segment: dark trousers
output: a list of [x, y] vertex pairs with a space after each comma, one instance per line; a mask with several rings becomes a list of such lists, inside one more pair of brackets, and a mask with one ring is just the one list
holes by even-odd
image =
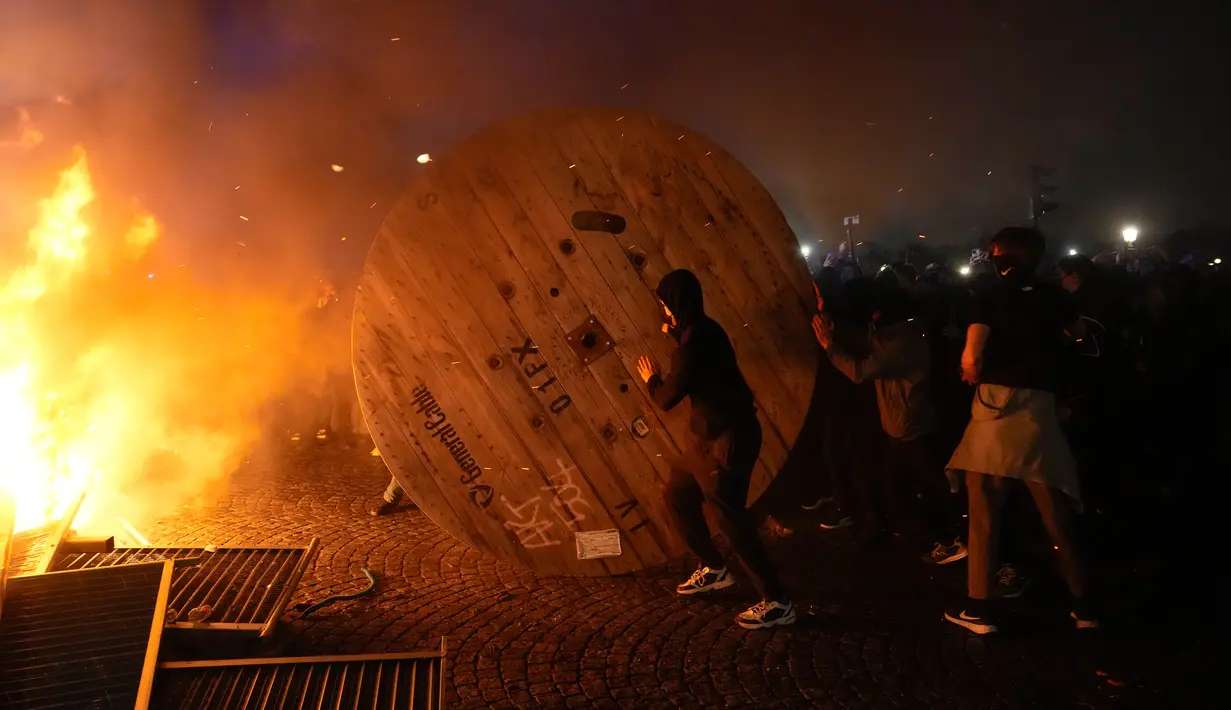
[[839, 415], [831, 414], [832, 424], [827, 432], [826, 447], [823, 461], [828, 473], [830, 493], [839, 508], [848, 511], [853, 511], [858, 508], [860, 498], [855, 489], [855, 479], [870, 469], [871, 431], [858, 420], [844, 419]]
[[759, 423], [754, 417], [712, 441], [699, 441], [692, 449], [672, 465], [671, 477], [665, 492], [665, 501], [673, 522], [689, 549], [704, 566], [716, 569], [726, 567], [723, 558], [714, 542], [703, 511], [703, 503], [709, 503], [716, 514], [723, 534], [728, 540], [734, 554], [747, 573], [750, 581], [765, 600], [782, 600], [786, 596], [746, 506], [750, 477], [758, 458], [762, 442], [762, 432]]
[[[1017, 480], [967, 471], [966, 482], [969, 498], [968, 575], [968, 594], [972, 599], [988, 600], [993, 583], [992, 577], [998, 568], [1004, 505], [1012, 486], [1021, 485]], [[1062, 573], [1074, 599], [1085, 599], [1087, 595], [1085, 565], [1076, 540], [1074, 503], [1065, 494], [1040, 482], [1030, 481], [1024, 484], [1033, 499], [1043, 525], [1055, 549]]]
[[908, 440], [896, 439], [886, 436], [881, 442], [883, 459], [880, 474], [884, 482], [887, 517], [897, 526], [909, 525], [918, 529], [933, 542], [950, 542], [961, 535], [962, 497], [951, 492], [948, 480], [944, 472], [945, 458], [938, 439], [933, 435], [924, 435]]
[[350, 371], [329, 371], [326, 380], [326, 390], [324, 395], [321, 428], [327, 429], [336, 439], [349, 439], [359, 436], [362, 424], [361, 416], [358, 412], [358, 399], [353, 378]]

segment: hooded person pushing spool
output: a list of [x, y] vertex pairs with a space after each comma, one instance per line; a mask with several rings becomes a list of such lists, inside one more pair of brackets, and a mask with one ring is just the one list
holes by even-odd
[[540, 111], [493, 125], [428, 163], [387, 217], [371, 248], [357, 294], [352, 339], [354, 373], [364, 419], [393, 475], [432, 520], [474, 548], [542, 573], [596, 576], [626, 573], [666, 562], [685, 550], [661, 493], [681, 455], [697, 448], [687, 408], [658, 409], [637, 370], [640, 356], [670, 364], [677, 344], [662, 331], [662, 309], [654, 291], [666, 275], [681, 268], [694, 274], [704, 293], [704, 312], [724, 329], [752, 394], [763, 441], [746, 497], [752, 503], [778, 473], [802, 426], [814, 384], [817, 353], [809, 325], [815, 298], [798, 243], [768, 191], [727, 152], [701, 135], [654, 116], [611, 108]]

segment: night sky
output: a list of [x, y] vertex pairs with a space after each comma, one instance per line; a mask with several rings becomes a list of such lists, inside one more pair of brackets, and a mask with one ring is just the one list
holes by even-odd
[[[861, 237], [898, 245], [925, 233], [933, 243], [965, 244], [1027, 216], [1029, 166], [1058, 167], [1061, 209], [1043, 219], [1043, 228], [1058, 242], [1081, 244], [1107, 239], [1130, 221], [1148, 236], [1204, 224], [1228, 225], [1231, 145], [1220, 98], [1231, 78], [1216, 54], [1227, 25], [1211, 3], [1121, 1], [765, 2], [630, 0], [560, 0], [300, 3], [289, 0], [205, 0], [165, 3], [0, 2], [0, 103], [30, 106], [61, 142], [82, 141], [95, 152], [108, 185], [137, 195], [164, 218], [193, 259], [267, 245], [270, 254], [291, 251], [338, 270], [354, 269], [385, 211], [416, 169], [415, 155], [443, 153], [450, 144], [509, 114], [551, 105], [608, 104], [647, 109], [703, 131], [739, 156], [774, 193], [802, 240], [837, 246], [844, 214], [861, 214]], [[73, 99], [70, 107], [49, 100], [57, 94]]]

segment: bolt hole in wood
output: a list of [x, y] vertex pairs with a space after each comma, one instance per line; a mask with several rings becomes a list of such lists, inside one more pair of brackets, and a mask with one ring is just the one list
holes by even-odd
[[647, 260], [643, 254], [633, 252], [629, 252], [629, 259], [636, 270], [640, 271], [646, 266]]
[[598, 343], [598, 337], [596, 333], [592, 332], [586, 332], [581, 338], [581, 345], [588, 349], [594, 348]]
[[498, 370], [502, 367], [504, 363], [503, 358], [497, 355], [493, 355], [488, 358], [487, 363], [490, 369], [494, 370]]
[[629, 390], [629, 385], [626, 383], [622, 383], [619, 385], [619, 389], [621, 393], [627, 393]]
[[598, 231], [617, 235], [623, 233], [627, 226], [625, 218], [616, 214], [597, 211], [577, 211], [572, 215], [571, 222], [574, 229], [580, 231]]
[[499, 285], [498, 290], [501, 296], [506, 299], [512, 298], [515, 294], [516, 289], [513, 284], [505, 282]]
[[576, 246], [572, 240], [569, 239], [565, 239], [560, 241], [559, 248], [564, 255], [569, 256], [575, 252]]
[[609, 424], [602, 427], [602, 434], [604, 438], [608, 441], [615, 441], [617, 437], [617, 433], [615, 428]]
[[540, 430], [544, 427], [546, 422], [541, 416], [536, 416], [531, 419], [530, 425], [533, 430]]
[[554, 297], [558, 297], [560, 295], [560, 291], [557, 287], [552, 287], [549, 291], [550, 296]]

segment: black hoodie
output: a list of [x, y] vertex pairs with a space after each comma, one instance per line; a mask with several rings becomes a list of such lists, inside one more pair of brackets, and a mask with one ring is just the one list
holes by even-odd
[[648, 382], [649, 391], [656, 404], [666, 411], [672, 409], [686, 397], [690, 400], [690, 427], [694, 435], [704, 439], [713, 439], [755, 416], [754, 395], [739, 369], [731, 342], [722, 327], [704, 313], [701, 284], [691, 271], [680, 269], [666, 275], [656, 289], [657, 296], [670, 310], [676, 321], [676, 326], [669, 331], [678, 342], [670, 372], [664, 377], [654, 374]]

